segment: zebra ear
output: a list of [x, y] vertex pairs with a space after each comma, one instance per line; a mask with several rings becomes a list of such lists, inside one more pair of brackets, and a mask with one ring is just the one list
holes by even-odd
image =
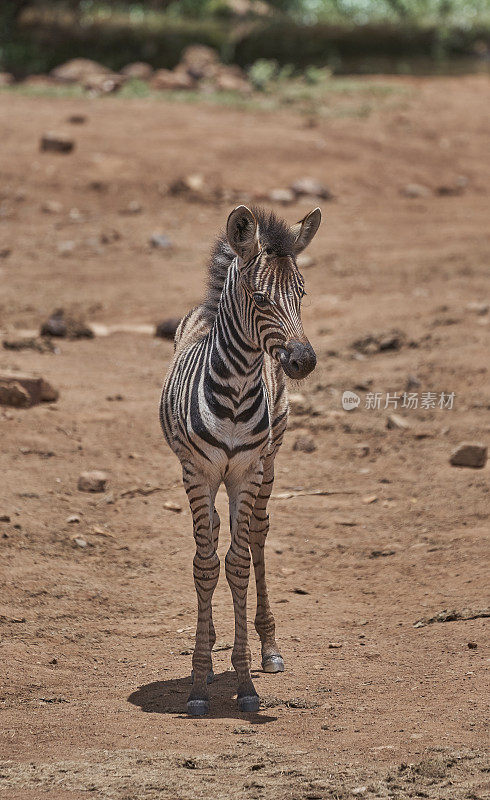
[[291, 227], [291, 231], [295, 237], [294, 251], [296, 255], [303, 251], [311, 242], [315, 235], [319, 227], [321, 220], [321, 210], [317, 207], [296, 224]]
[[227, 238], [230, 245], [234, 252], [244, 261], [248, 261], [258, 253], [259, 249], [259, 234], [257, 221], [251, 211], [245, 205], [240, 205], [232, 211], [228, 218], [226, 230]]

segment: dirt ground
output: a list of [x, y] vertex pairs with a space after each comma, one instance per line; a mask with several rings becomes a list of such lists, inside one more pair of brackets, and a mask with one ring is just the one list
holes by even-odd
[[[267, 113], [206, 105], [119, 99], [67, 99], [0, 94], [0, 324], [4, 340], [37, 328], [53, 308], [64, 307], [108, 328], [92, 340], [57, 342], [58, 353], [0, 350], [0, 368], [39, 373], [61, 391], [58, 402], [23, 410], [0, 408], [0, 517], [1, 578], [0, 797], [15, 800], [199, 798], [316, 800], [359, 797], [479, 800], [490, 797], [488, 745], [488, 620], [477, 615], [489, 605], [489, 471], [450, 467], [449, 454], [461, 440], [490, 442], [489, 323], [489, 195], [490, 82], [483, 76], [457, 79], [366, 79], [358, 95], [331, 94], [327, 114], [312, 121], [288, 109]], [[206, 258], [212, 241], [235, 202], [197, 203], [167, 194], [167, 185], [179, 175], [198, 172], [244, 198], [311, 174], [331, 188], [336, 200], [321, 203], [325, 219], [310, 251], [315, 263], [307, 268], [303, 323], [318, 355], [318, 368], [300, 389], [313, 410], [294, 416], [278, 460], [267, 555], [270, 593], [286, 669], [283, 675], [262, 674], [254, 625], [253, 581], [249, 613], [255, 684], [264, 707], [254, 716], [237, 713], [230, 661], [233, 626], [231, 598], [223, 569], [214, 602], [217, 634], [211, 716], [198, 720], [185, 717], [195, 616], [191, 522], [177, 462], [164, 443], [158, 424], [157, 399], [173, 345], [144, 333], [160, 319], [181, 314], [201, 299]], [[455, 393], [453, 408], [399, 409], [409, 428], [387, 429], [386, 392], [402, 394], [407, 388], [414, 392]], [[77, 144], [70, 155], [38, 152], [40, 135], [52, 129], [70, 132]], [[76, 490], [81, 470], [105, 469], [110, 477], [107, 493], [93, 496]], [[352, 343], [369, 335], [387, 335], [395, 328], [403, 334], [389, 350], [361, 352]], [[448, 608], [476, 618], [414, 625]], [[292, 223], [318, 203], [301, 199], [282, 211]], [[311, 434], [318, 448], [309, 454], [292, 448], [298, 435]], [[356, 411], [342, 410], [342, 391], [355, 390], [362, 400]], [[151, 249], [147, 241], [157, 231], [173, 240], [172, 250]], [[414, 182], [429, 191], [412, 199], [400, 191]], [[382, 393], [380, 409], [365, 408], [368, 392]], [[48, 200], [62, 204], [55, 214], [41, 210]], [[87, 115], [84, 125], [67, 122], [73, 113]], [[228, 534], [223, 524], [219, 552], [226, 553]], [[168, 499], [182, 507], [181, 513], [163, 508]], [[331, 494], [296, 494], [301, 490], [327, 489]], [[226, 521], [224, 496], [217, 503]]]

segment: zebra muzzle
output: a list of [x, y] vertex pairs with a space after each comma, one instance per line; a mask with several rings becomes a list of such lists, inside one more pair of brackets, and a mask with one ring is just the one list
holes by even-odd
[[310, 343], [304, 343], [296, 341], [290, 341], [286, 348], [281, 348], [279, 355], [279, 359], [286, 375], [292, 379], [299, 380], [303, 379], [313, 371], [317, 362], [316, 355]]

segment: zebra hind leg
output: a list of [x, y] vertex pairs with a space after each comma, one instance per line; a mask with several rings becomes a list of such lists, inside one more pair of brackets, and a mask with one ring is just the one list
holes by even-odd
[[[213, 524], [213, 542], [215, 550], [217, 551], [219, 538], [220, 522], [220, 518], [216, 509], [214, 507]], [[212, 605], [210, 611], [209, 636], [209, 643], [211, 654], [216, 641], [216, 635], [212, 613]], [[212, 666], [207, 676], [207, 685], [213, 682], [215, 675]], [[194, 673], [192, 669], [191, 674], [191, 680], [193, 681], [194, 677]]]
[[256, 712], [259, 708], [259, 698], [250, 676], [251, 656], [247, 633], [247, 595], [250, 571], [249, 527], [251, 514], [262, 479], [262, 465], [260, 461], [255, 469], [238, 479], [236, 483], [228, 481], [226, 485], [230, 501], [230, 513], [231, 543], [225, 559], [226, 575], [233, 597], [235, 620], [235, 641], [231, 659], [238, 678], [237, 696], [239, 712]]
[[254, 567], [257, 597], [257, 607], [255, 619], [255, 627], [261, 641], [262, 663], [262, 669], [268, 673], [284, 672], [284, 661], [279, 651], [275, 638], [275, 621], [270, 607], [265, 574], [265, 557], [264, 550], [269, 527], [269, 516], [267, 512], [267, 505], [272, 489], [274, 478], [274, 465], [272, 459], [265, 463], [262, 484], [256, 499], [250, 525], [250, 546]]
[[215, 492], [187, 468], [184, 472], [184, 484], [187, 492], [192, 514], [196, 550], [193, 562], [194, 581], [198, 600], [198, 615], [195, 647], [192, 662], [192, 688], [187, 703], [188, 714], [199, 716], [209, 713], [209, 698], [207, 685], [212, 679], [212, 661], [211, 657], [212, 637], [212, 613], [211, 608], [212, 596], [218, 580], [220, 565], [213, 536], [214, 498]]

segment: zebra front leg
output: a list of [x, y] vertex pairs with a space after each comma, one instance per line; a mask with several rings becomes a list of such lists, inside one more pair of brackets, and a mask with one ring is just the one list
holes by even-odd
[[198, 614], [195, 646], [192, 662], [192, 688], [187, 703], [188, 714], [200, 716], [209, 712], [209, 700], [207, 684], [212, 675], [211, 641], [212, 617], [212, 596], [218, 581], [220, 565], [213, 537], [214, 498], [216, 491], [194, 474], [187, 470], [184, 473], [184, 484], [187, 492], [193, 518], [193, 525], [196, 550], [193, 562], [193, 572], [198, 604]]
[[259, 698], [250, 676], [251, 654], [248, 643], [247, 622], [247, 595], [250, 571], [249, 529], [251, 515], [262, 480], [263, 464], [259, 462], [254, 470], [238, 478], [236, 482], [227, 481], [226, 486], [230, 501], [230, 517], [231, 543], [225, 559], [226, 575], [232, 593], [235, 619], [235, 633], [234, 646], [231, 660], [237, 674], [238, 681], [237, 694], [239, 711], [254, 712], [259, 709]]
[[[214, 507], [213, 524], [213, 532], [212, 537], [214, 548], [217, 551], [219, 539], [220, 522], [220, 518], [216, 509]], [[209, 633], [209, 645], [211, 654], [216, 641], [216, 634], [213, 621], [212, 610], [212, 604], [210, 610]], [[209, 673], [208, 671], [207, 680], [208, 685], [214, 681], [214, 672], [211, 666]], [[194, 680], [194, 673], [192, 669], [191, 675], [191, 679]]]
[[275, 638], [275, 621], [270, 607], [265, 575], [265, 543], [269, 528], [269, 516], [267, 512], [267, 505], [272, 489], [274, 478], [274, 463], [272, 458], [264, 463], [264, 471], [262, 483], [255, 504], [250, 523], [250, 546], [254, 567], [257, 597], [257, 606], [255, 620], [255, 628], [261, 640], [262, 668], [265, 672], [275, 673], [284, 671], [284, 661], [279, 651]]

